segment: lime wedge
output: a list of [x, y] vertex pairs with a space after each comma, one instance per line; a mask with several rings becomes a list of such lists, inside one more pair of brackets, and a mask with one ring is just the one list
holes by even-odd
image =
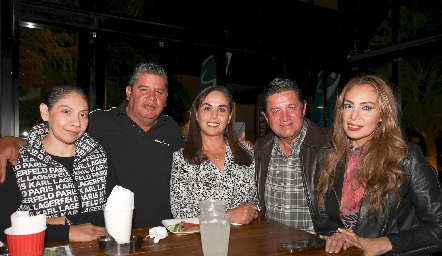
[[181, 231], [180, 224], [180, 223], [176, 224], [175, 224], [173, 228], [173, 232], [180, 232]]

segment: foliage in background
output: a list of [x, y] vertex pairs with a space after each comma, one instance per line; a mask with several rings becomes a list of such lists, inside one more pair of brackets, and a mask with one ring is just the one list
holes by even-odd
[[[439, 33], [442, 26], [442, 1], [428, 1], [406, 0], [401, 2], [399, 8], [399, 29], [397, 37], [397, 42], [421, 38], [438, 33]], [[370, 48], [378, 48], [381, 46], [390, 45], [392, 42], [392, 10], [390, 10], [388, 16], [378, 28], [377, 33], [369, 43]]]
[[[402, 125], [403, 129], [407, 132], [407, 136], [410, 137], [417, 132], [423, 137], [425, 142], [424, 149], [427, 160], [438, 170], [438, 149], [441, 151], [441, 146], [436, 144], [442, 133], [442, 115], [440, 111], [442, 108], [442, 71], [440, 68], [442, 65], [442, 52], [434, 53], [430, 56], [424, 56], [420, 55], [413, 58], [404, 59], [399, 62], [399, 70], [398, 85], [401, 95]], [[420, 1], [410, 0], [401, 2], [402, 6], [399, 7], [399, 28], [397, 41], [404, 41], [427, 36], [437, 32], [442, 26], [442, 1]], [[392, 44], [391, 11], [390, 11], [388, 20], [386, 20], [379, 26], [377, 35], [370, 41], [370, 46], [374, 48]], [[378, 73], [385, 74], [387, 70], [391, 72], [391, 64], [379, 69]]]
[[437, 167], [437, 153], [436, 140], [439, 134], [442, 130], [442, 99], [442, 87], [441, 70], [434, 62], [424, 63], [414, 60], [410, 60], [400, 62], [399, 83], [399, 87], [402, 94], [402, 109], [403, 113], [402, 117], [405, 122], [413, 127], [416, 131], [422, 135], [425, 141], [426, 149], [426, 158], [433, 166]]
[[50, 88], [56, 84], [61, 82], [72, 83], [76, 83], [77, 63], [77, 59], [78, 55], [76, 43], [76, 33], [69, 34], [64, 31], [59, 31], [45, 28], [41, 29], [32, 29], [21, 27], [20, 34], [19, 60], [20, 66], [20, 86], [23, 88], [42, 88], [40, 87]]
[[21, 27], [20, 32], [19, 61], [19, 75], [20, 89], [19, 93], [20, 125], [20, 135], [31, 127], [41, 122], [39, 110], [39, 104], [44, 101], [48, 89], [59, 83], [69, 83], [76, 84], [77, 70], [77, 61], [78, 55], [76, 43], [76, 33], [69, 33], [46, 28], [40, 29], [33, 29]]
[[148, 3], [150, 1], [134, 0], [112, 0], [106, 2], [106, 9], [111, 10], [109, 11], [130, 16], [137, 18], [142, 18], [145, 9], [144, 2]]

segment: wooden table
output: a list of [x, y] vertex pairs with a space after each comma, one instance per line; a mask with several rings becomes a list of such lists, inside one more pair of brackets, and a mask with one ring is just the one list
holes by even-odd
[[[289, 227], [274, 221], [260, 217], [248, 225], [236, 226], [231, 226], [228, 255], [291, 255], [277, 250], [277, 243], [308, 238], [316, 236], [298, 229]], [[203, 255], [200, 237], [199, 233], [195, 234], [177, 235], [169, 233], [169, 235], [155, 244], [151, 238], [148, 238], [144, 241], [141, 249], [137, 251], [131, 251], [129, 255], [160, 255], [164, 256], [171, 255]], [[90, 242], [71, 243], [50, 243], [45, 246], [53, 246], [65, 244], [69, 244], [73, 250], [76, 256], [88, 255], [107, 255], [106, 251], [99, 249], [97, 241]], [[338, 254], [330, 254], [325, 252], [324, 248], [301, 253], [303, 255], [363, 255], [363, 251], [354, 247], [349, 248], [349, 249]], [[149, 232], [149, 228], [133, 229], [132, 234], [146, 236]]]

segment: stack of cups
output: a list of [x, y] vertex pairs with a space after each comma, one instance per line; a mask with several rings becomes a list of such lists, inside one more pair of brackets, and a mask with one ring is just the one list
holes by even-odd
[[104, 213], [107, 241], [107, 251], [109, 256], [120, 256], [129, 254], [133, 212], [134, 206], [134, 193], [129, 190], [117, 185], [113, 189], [107, 201]]
[[108, 255], [113, 256], [121, 256], [130, 254], [129, 253], [132, 222], [133, 213], [133, 209], [128, 210], [124, 210], [120, 211], [114, 210], [104, 210], [104, 214], [105, 220], [107, 248]]
[[204, 256], [227, 256], [228, 252], [228, 248], [230, 232], [231, 215], [225, 213], [226, 209], [226, 202], [221, 200], [205, 200], [200, 202], [200, 214], [199, 218], [201, 239], [203, 252]]
[[46, 226], [46, 218], [45, 214], [38, 215], [34, 216], [30, 216], [28, 211], [18, 211], [11, 215], [11, 227], [5, 230], [8, 247], [9, 252], [11, 256], [41, 256], [43, 252], [44, 246], [44, 242]]

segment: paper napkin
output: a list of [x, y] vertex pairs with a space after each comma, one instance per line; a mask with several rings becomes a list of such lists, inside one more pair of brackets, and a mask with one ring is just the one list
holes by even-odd
[[156, 227], [149, 229], [149, 235], [147, 235], [151, 238], [154, 238], [154, 243], [158, 243], [160, 239], [162, 239], [168, 236], [167, 228], [159, 226], [157, 227]]
[[37, 233], [42, 231], [46, 229], [46, 215], [42, 214], [34, 216], [30, 216], [28, 211], [15, 211], [10, 217], [11, 221], [11, 225], [10, 234], [15, 235], [24, 235]]
[[134, 207], [134, 193], [129, 190], [117, 185], [113, 189], [111, 193], [108, 198], [104, 211], [105, 225], [106, 229], [110, 236], [114, 238], [116, 242], [120, 244], [129, 243], [131, 234], [132, 224], [133, 211]]

